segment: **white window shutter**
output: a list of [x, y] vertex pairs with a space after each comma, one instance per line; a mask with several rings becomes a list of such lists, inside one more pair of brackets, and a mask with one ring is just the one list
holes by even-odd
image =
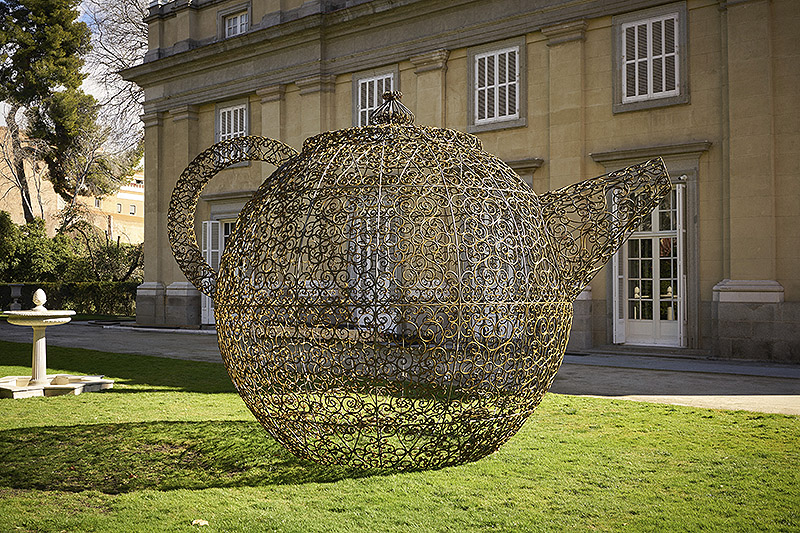
[[[220, 225], [218, 221], [209, 220], [202, 222], [201, 241], [201, 250], [205, 261], [215, 270], [219, 270], [219, 261], [222, 248]], [[214, 310], [213, 299], [205, 295], [201, 295], [201, 322], [204, 324], [214, 324]]]
[[623, 25], [621, 35], [622, 95], [623, 103], [679, 95], [678, 74], [679, 63], [677, 44], [678, 14], [667, 15]]
[[476, 117], [477, 121], [485, 120], [486, 116], [486, 65], [487, 57], [480, 57], [476, 59], [477, 66], [476, 71], [477, 75], [476, 86]]
[[519, 77], [518, 56], [519, 52], [516, 47], [475, 56], [474, 103], [474, 114], [475, 124], [486, 123], [517, 118], [519, 106], [518, 97], [518, 81]]
[[221, 109], [219, 112], [219, 136], [218, 140], [222, 141], [247, 135], [247, 108], [246, 104], [242, 104], [235, 106]]
[[393, 91], [393, 74], [385, 74], [378, 76], [359, 80], [358, 89], [358, 108], [357, 112], [358, 120], [358, 126], [364, 126], [368, 125], [370, 116], [383, 102], [382, 96], [384, 92]]

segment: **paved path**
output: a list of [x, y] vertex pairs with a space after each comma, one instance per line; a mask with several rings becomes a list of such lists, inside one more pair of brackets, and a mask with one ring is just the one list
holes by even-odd
[[[550, 391], [554, 393], [607, 397], [710, 408], [739, 409], [763, 412], [800, 415], [800, 365], [786, 365], [765, 363], [665, 357], [635, 356], [620, 354], [568, 355]], [[104, 327], [77, 322], [47, 329], [47, 343], [58, 346], [89, 347], [111, 352], [140, 354], [202, 361], [221, 362], [214, 331], [151, 329], [140, 329], [128, 327]], [[32, 335], [30, 328], [12, 326], [0, 320], [0, 340], [29, 343]]]

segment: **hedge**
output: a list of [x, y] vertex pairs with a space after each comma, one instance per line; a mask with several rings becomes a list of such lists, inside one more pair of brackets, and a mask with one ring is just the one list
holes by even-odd
[[[80, 314], [127, 316], [135, 316], [135, 306], [137, 282], [44, 282], [40, 283], [24, 283], [22, 289], [22, 296], [19, 300], [23, 310], [33, 308], [32, 295], [38, 288], [42, 288], [46, 294], [47, 300], [45, 307], [52, 310], [61, 309], [73, 310]], [[7, 284], [0, 284], [0, 309], [9, 310], [11, 303], [11, 287]]]

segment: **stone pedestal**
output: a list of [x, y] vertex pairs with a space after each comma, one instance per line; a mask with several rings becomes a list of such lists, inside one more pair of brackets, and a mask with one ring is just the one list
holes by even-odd
[[170, 325], [184, 327], [190, 326], [197, 327], [200, 325], [200, 316], [201, 306], [200, 293], [190, 282], [174, 282], [167, 287], [165, 293], [165, 324]]
[[727, 358], [758, 359], [781, 361], [800, 360], [800, 303], [784, 301], [784, 288], [775, 280], [735, 280], [725, 279], [713, 287], [712, 316], [712, 335], [716, 357]]
[[159, 282], [145, 282], [137, 287], [136, 304], [136, 321], [138, 325], [160, 325], [164, 324], [165, 302], [165, 288], [163, 284]]

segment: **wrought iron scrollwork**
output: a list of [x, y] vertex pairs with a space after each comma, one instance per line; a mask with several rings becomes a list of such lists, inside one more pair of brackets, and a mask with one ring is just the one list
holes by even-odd
[[[506, 164], [482, 150], [478, 138], [451, 130], [412, 125], [394, 97], [389, 99], [371, 126], [324, 133], [307, 140], [300, 156], [279, 142], [249, 138], [214, 146], [199, 157], [181, 176], [170, 210], [170, 238], [180, 264], [194, 284], [213, 296], [222, 358], [243, 400], [263, 426], [293, 454], [327, 464], [405, 470], [446, 466], [476, 460], [496, 450], [520, 428], [550, 387], [563, 358], [572, 320], [572, 299], [665, 191], [665, 174], [657, 161], [538, 197]], [[197, 250], [190, 219], [202, 185], [218, 170], [231, 150], [281, 165], [243, 208], [223, 255], [217, 282]]]
[[558, 190], [547, 192], [539, 197], [543, 215], [558, 253], [556, 259], [564, 280], [562, 289], [567, 300], [574, 299], [631, 234], [652, 211], [669, 191], [672, 186], [662, 158], [656, 158], [597, 178], [577, 183]]
[[284, 143], [263, 137], [253, 136], [245, 136], [219, 142], [198, 155], [181, 174], [172, 193], [168, 215], [168, 237], [175, 258], [187, 278], [198, 290], [211, 297], [215, 295], [217, 273], [205, 260], [197, 243], [194, 228], [194, 214], [203, 187], [221, 170], [231, 165], [245, 161], [262, 161], [278, 166], [297, 155], [297, 151]]

